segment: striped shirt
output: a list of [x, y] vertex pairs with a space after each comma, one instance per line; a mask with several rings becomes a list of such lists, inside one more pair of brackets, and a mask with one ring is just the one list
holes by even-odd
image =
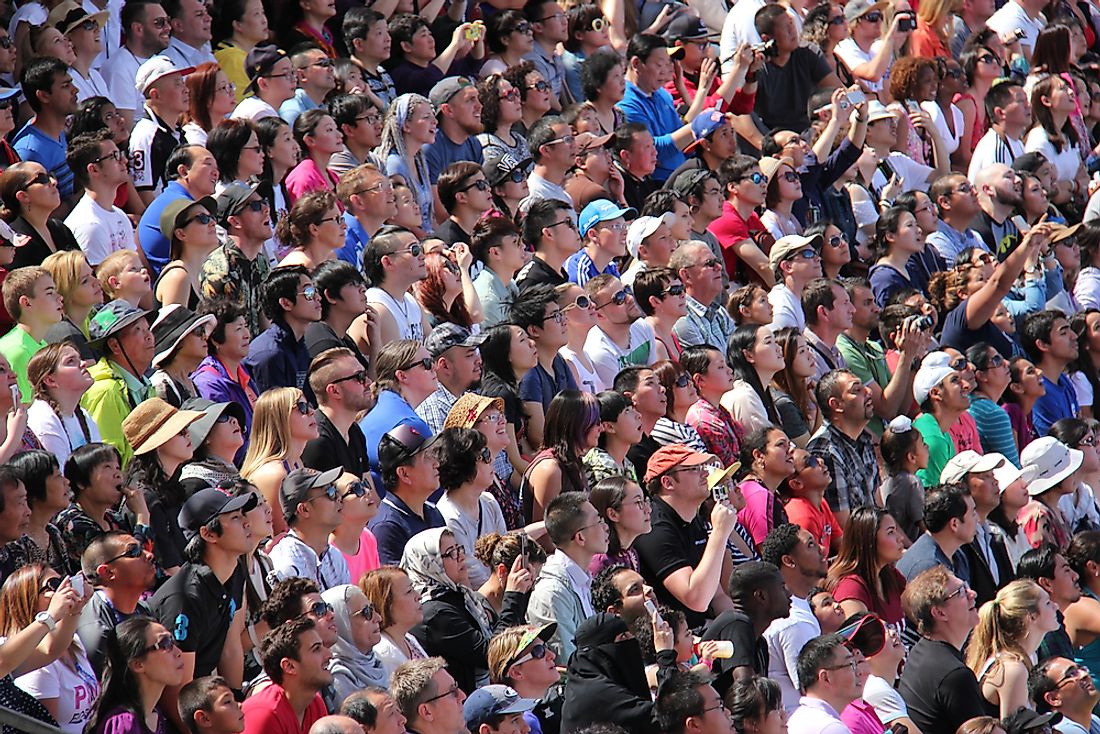
[[1010, 419], [1005, 410], [988, 398], [977, 393], [972, 393], [969, 412], [976, 422], [983, 453], [1000, 453], [1015, 466], [1020, 467], [1020, 459]]

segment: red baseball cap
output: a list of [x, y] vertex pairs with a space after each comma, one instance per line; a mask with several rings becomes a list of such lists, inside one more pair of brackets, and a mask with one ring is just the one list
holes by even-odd
[[687, 468], [704, 465], [716, 460], [714, 455], [696, 451], [683, 444], [671, 444], [660, 448], [648, 459], [644, 482], [648, 484], [653, 479], [675, 468]]

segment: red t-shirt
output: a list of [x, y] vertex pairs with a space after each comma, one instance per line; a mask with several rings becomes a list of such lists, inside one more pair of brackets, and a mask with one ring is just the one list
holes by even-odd
[[784, 505], [789, 521], [808, 531], [816, 540], [827, 559], [838, 553], [843, 532], [826, 501], [822, 499], [820, 509], [816, 508], [810, 501], [804, 498], [792, 498]]
[[839, 581], [834, 591], [833, 595], [836, 601], [853, 600], [861, 602], [868, 610], [876, 614], [888, 624], [901, 630], [904, 617], [901, 601], [901, 591], [905, 586], [905, 577], [895, 569], [891, 569], [895, 576], [898, 591], [884, 600], [875, 600], [868, 584], [864, 579], [854, 574], [846, 576]]
[[246, 699], [242, 705], [245, 721], [244, 734], [306, 734], [317, 720], [327, 715], [327, 710], [320, 694], [316, 695], [306, 711], [302, 722], [298, 721], [282, 687], [273, 683]]
[[[723, 204], [723, 212], [721, 216], [709, 225], [708, 229], [717, 239], [722, 249], [727, 273], [731, 279], [738, 280], [738, 259], [735, 253], [734, 245], [746, 239], [750, 239], [758, 233], [766, 230], [759, 217], [755, 212], [751, 213], [748, 220], [743, 219], [730, 202], [726, 200]], [[766, 249], [763, 254], [768, 254]]]

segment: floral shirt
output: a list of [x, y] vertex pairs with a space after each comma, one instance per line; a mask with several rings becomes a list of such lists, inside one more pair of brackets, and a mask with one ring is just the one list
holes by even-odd
[[1018, 524], [1022, 527], [1031, 547], [1036, 549], [1045, 543], [1049, 543], [1064, 552], [1069, 545], [1070, 534], [1060, 510], [1050, 508], [1038, 500], [1032, 499], [1023, 509], [1017, 519]]
[[245, 307], [250, 330], [253, 335], [258, 335], [262, 330], [260, 300], [261, 285], [270, 272], [270, 264], [262, 251], [250, 262], [232, 240], [228, 240], [212, 252], [203, 263], [200, 277], [203, 295], [207, 297], [223, 297], [232, 300]]
[[632, 463], [628, 461], [623, 465], [618, 464], [608, 452], [600, 448], [592, 448], [583, 458], [582, 462], [589, 488], [594, 487], [600, 481], [606, 478], [620, 476], [625, 477], [638, 484], [636, 471]]
[[48, 547], [44, 549], [39, 547], [35, 541], [27, 535], [23, 535], [20, 539], [9, 543], [4, 547], [15, 568], [34, 563], [43, 563], [48, 565], [60, 574], [65, 576], [68, 572], [68, 552], [60, 531], [57, 526], [48, 522], [45, 527], [48, 538]]
[[[74, 502], [55, 516], [54, 521], [67, 553], [67, 574], [77, 574], [81, 569], [81, 556], [91, 541], [107, 532], [78, 505]], [[118, 531], [132, 534], [147, 549], [151, 549], [152, 544], [150, 528], [142, 526], [130, 527], [120, 512], [108, 510], [105, 517], [111, 531]]]
[[719, 405], [713, 405], [701, 397], [688, 411], [685, 419], [687, 424], [695, 429], [710, 453], [715, 454], [725, 467], [739, 460], [740, 447], [743, 436], [743, 429], [727, 410]]

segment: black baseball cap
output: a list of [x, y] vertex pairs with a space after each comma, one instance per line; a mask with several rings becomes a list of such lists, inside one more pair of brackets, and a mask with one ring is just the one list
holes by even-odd
[[255, 508], [258, 502], [256, 495], [252, 492], [234, 497], [229, 489], [218, 487], [200, 489], [186, 500], [178, 515], [178, 522], [185, 535], [189, 540], [198, 534], [199, 529], [220, 515], [240, 510], [247, 512]]

